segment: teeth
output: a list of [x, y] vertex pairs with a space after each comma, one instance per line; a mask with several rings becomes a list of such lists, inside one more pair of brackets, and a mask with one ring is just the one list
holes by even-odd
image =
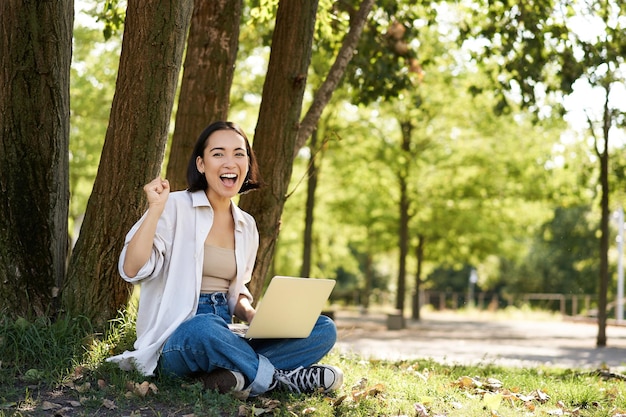
[[238, 176], [235, 174], [224, 174], [220, 176], [223, 178], [235, 178]]

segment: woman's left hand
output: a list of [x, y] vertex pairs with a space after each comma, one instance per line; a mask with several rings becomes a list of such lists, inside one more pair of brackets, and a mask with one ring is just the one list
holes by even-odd
[[251, 322], [254, 317], [256, 310], [252, 306], [249, 299], [245, 295], [241, 294], [235, 307], [235, 311], [234, 312], [236, 317], [246, 322]]

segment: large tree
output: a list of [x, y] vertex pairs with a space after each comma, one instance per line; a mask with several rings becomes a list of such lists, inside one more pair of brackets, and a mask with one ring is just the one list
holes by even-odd
[[189, 0], [156, 1], [132, 0], [128, 3], [116, 90], [98, 172], [87, 208], [80, 235], [70, 260], [67, 283], [63, 290], [63, 301], [68, 310], [102, 320], [113, 317], [128, 299], [129, 286], [120, 279], [117, 270], [117, 262], [125, 234], [145, 209], [142, 186], [160, 173], [187, 32], [191, 18], [193, 1]]
[[254, 139], [254, 148], [258, 157], [261, 173], [267, 185], [262, 191], [241, 196], [240, 206], [254, 216], [257, 222], [260, 236], [259, 250], [250, 288], [253, 295], [258, 298], [261, 293], [271, 264], [280, 227], [280, 221], [296, 154], [313, 130], [339, 82], [351, 57], [373, 3], [373, 0], [363, 0], [358, 10], [351, 14], [350, 29], [343, 41], [342, 46], [324, 82], [316, 93], [309, 110], [301, 122], [302, 106], [311, 57], [316, 14], [318, 5], [316, 1], [298, 3], [285, 0], [281, 0], [278, 7], [270, 57]]
[[266, 187], [261, 191], [242, 196], [240, 206], [255, 217], [259, 229], [260, 241], [254, 278], [250, 285], [252, 294], [258, 296], [262, 291], [265, 274], [268, 270], [273, 255], [280, 226], [280, 219], [292, 170], [292, 162], [301, 114], [303, 98], [311, 55], [311, 51], [318, 1], [297, 2], [286, 0], [281, 0], [278, 7], [274, 32], [272, 38], [272, 47], [254, 139], [254, 147], [259, 163], [260, 172], [266, 183]]
[[8, 0], [0, 2], [0, 14], [2, 21], [0, 32], [0, 188], [0, 279], [0, 312], [17, 315], [35, 315], [54, 314], [56, 307], [55, 299], [64, 279], [67, 250], [67, 220], [69, 200], [69, 164], [68, 160], [70, 103], [69, 96], [69, 78], [72, 48], [73, 12], [73, 0], [63, 0], [48, 2]]

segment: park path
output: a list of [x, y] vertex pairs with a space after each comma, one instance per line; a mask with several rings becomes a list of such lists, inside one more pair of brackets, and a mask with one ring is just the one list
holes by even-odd
[[355, 353], [365, 357], [392, 360], [426, 358], [449, 364], [493, 364], [506, 366], [535, 367], [543, 365], [575, 369], [597, 369], [605, 365], [613, 372], [626, 372], [626, 326], [607, 325], [607, 346], [602, 348], [595, 347], [598, 328], [596, 323], [577, 321], [567, 321], [556, 318], [529, 319], [522, 317], [508, 318], [488, 313], [465, 314], [450, 312], [430, 312], [423, 314], [420, 321], [406, 320], [406, 328], [399, 330], [387, 330], [387, 315], [380, 313], [362, 314], [354, 311], [340, 310], [335, 312], [335, 319], [338, 329], [338, 341], [336, 347], [342, 353]]

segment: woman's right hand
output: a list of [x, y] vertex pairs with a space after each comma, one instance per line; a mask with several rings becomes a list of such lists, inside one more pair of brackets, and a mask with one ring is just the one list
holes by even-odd
[[169, 196], [170, 190], [170, 185], [168, 180], [157, 177], [147, 184], [143, 188], [147, 198], [150, 207], [157, 207], [162, 210], [165, 206], [165, 204]]
[[130, 278], [135, 277], [144, 264], [149, 260], [151, 253], [156, 230], [159, 219], [164, 210], [170, 191], [170, 186], [168, 181], [157, 177], [149, 183], [144, 186], [144, 191], [148, 200], [149, 208], [142, 223], [134, 235], [129, 242], [123, 265], [124, 273]]

